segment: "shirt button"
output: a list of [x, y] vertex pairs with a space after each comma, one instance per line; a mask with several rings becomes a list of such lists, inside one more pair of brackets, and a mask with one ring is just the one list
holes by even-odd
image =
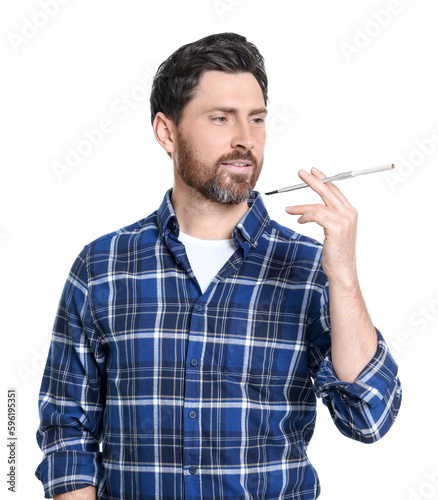
[[196, 367], [198, 363], [197, 359], [193, 358], [194, 359], [191, 359], [190, 363], [192, 367]]
[[198, 312], [202, 311], [203, 307], [203, 306], [199, 304], [198, 303], [195, 307]]
[[180, 258], [176, 257], [175, 260], [176, 263], [178, 264], [182, 263], [181, 262]]
[[196, 474], [197, 470], [197, 468], [193, 466], [192, 465], [189, 469], [189, 473], [192, 475]]
[[189, 416], [191, 419], [195, 419], [197, 415], [195, 411], [191, 411], [189, 412]]

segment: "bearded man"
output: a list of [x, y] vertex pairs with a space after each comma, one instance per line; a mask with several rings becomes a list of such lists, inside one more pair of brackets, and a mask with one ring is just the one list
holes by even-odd
[[322, 398], [340, 432], [349, 437], [370, 444], [388, 432], [400, 408], [401, 390], [395, 363], [380, 332], [373, 326], [362, 297], [356, 270], [355, 248], [357, 212], [334, 184], [321, 182], [325, 174], [313, 168], [311, 173], [300, 171], [300, 178], [322, 197], [321, 204], [287, 207], [300, 223], [316, 222], [325, 228], [323, 245], [270, 220], [260, 194], [253, 190], [262, 168], [266, 134], [267, 82], [263, 58], [255, 46], [238, 34], [226, 33], [210, 36], [180, 48], [161, 65], [155, 77], [151, 97], [152, 123], [156, 138], [172, 160], [175, 181], [158, 210], [146, 218], [87, 244], [73, 265], [62, 295], [41, 390], [38, 442], [46, 455], [37, 470], [47, 496], [59, 499], [276, 499], [315, 500], [321, 492], [318, 477], [306, 454], [314, 430], [317, 396]]

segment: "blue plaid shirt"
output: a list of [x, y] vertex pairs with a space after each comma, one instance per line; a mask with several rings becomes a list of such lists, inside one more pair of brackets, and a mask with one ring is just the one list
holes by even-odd
[[134, 224], [100, 238], [85, 247], [71, 269], [58, 310], [40, 396], [41, 424], [36, 437], [45, 456], [36, 472], [48, 497], [92, 484], [98, 487], [98, 499], [287, 499], [314, 500], [320, 492], [318, 477], [305, 452], [314, 430], [317, 395], [323, 398], [339, 431], [362, 442], [374, 442], [389, 430], [398, 412], [401, 396], [396, 365], [379, 333], [378, 352], [353, 384], [337, 380], [330, 361], [330, 329], [327, 279], [321, 268], [322, 245], [271, 221], [258, 192], [249, 201], [250, 209], [235, 228], [232, 236], [237, 249], [203, 294], [190, 267], [183, 243], [178, 240], [179, 226], [168, 193], [158, 211]]

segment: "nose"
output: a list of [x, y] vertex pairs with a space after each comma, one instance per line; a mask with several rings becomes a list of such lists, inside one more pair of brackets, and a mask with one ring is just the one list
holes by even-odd
[[242, 149], [249, 150], [253, 149], [255, 145], [254, 141], [253, 132], [249, 123], [242, 122], [240, 123], [236, 123], [234, 137], [233, 135], [232, 145], [233, 149]]

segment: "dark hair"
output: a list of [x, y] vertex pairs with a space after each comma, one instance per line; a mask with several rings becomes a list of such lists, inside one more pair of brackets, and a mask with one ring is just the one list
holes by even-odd
[[153, 122], [157, 113], [161, 111], [178, 125], [185, 105], [194, 97], [194, 92], [200, 77], [205, 71], [216, 70], [231, 73], [249, 72], [255, 77], [261, 88], [266, 105], [268, 83], [264, 65], [264, 60], [256, 46], [248, 42], [245, 37], [234, 33], [223, 33], [211, 35], [189, 44], [182, 46], [160, 65], [154, 78], [150, 99], [151, 107], [151, 121]]

